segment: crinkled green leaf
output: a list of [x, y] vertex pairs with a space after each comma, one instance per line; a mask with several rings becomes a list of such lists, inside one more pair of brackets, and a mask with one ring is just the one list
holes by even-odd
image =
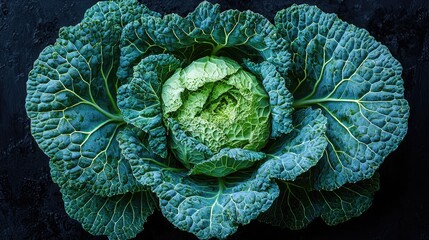
[[[126, 28], [135, 21], [154, 16], [158, 17], [161, 16], [160, 14], [150, 10], [144, 5], [137, 0], [111, 0], [109, 1], [100, 1], [92, 7], [86, 11], [85, 16], [82, 22], [90, 22], [95, 20], [103, 22], [107, 22], [111, 25], [115, 25], [120, 27], [121, 29]], [[121, 65], [118, 68], [117, 76], [119, 77], [118, 82], [123, 83], [122, 79], [125, 78]], [[132, 70], [133, 66], [129, 66], [128, 72], [126, 73], [128, 77], [132, 78]], [[124, 51], [121, 47], [121, 52]], [[123, 34], [121, 34], [122, 39]], [[118, 46], [119, 48], [119, 41]]]
[[292, 132], [274, 141], [266, 151], [268, 160], [258, 169], [259, 173], [272, 178], [286, 180], [295, 180], [296, 177], [306, 172], [312, 167], [317, 164], [322, 156], [327, 145], [327, 141], [325, 136], [327, 120], [323, 115], [320, 110], [314, 110], [310, 108], [299, 110], [294, 113], [293, 122], [294, 126]]
[[117, 85], [116, 78], [114, 73], [119, 60], [116, 56], [119, 50], [118, 45], [121, 27], [95, 21], [82, 23], [73, 27], [68, 27], [61, 30], [60, 37], [53, 46], [49, 46], [42, 52], [29, 75], [27, 90], [26, 109], [31, 121], [31, 127], [32, 133], [40, 147], [51, 159], [54, 170], [62, 171], [54, 181], [62, 185], [79, 186], [97, 194], [110, 196], [136, 190], [140, 188], [132, 176], [128, 163], [124, 161], [119, 150], [115, 135], [123, 128], [124, 123], [115, 103]]
[[[266, 50], [262, 54], [263, 58], [268, 62], [274, 65], [281, 76], [286, 76], [289, 70], [291, 63], [291, 56], [288, 49], [289, 44], [286, 40], [275, 35], [272, 39], [267, 39], [267, 46]], [[290, 87], [290, 79], [285, 78], [286, 87]]]
[[212, 151], [217, 152], [224, 148], [242, 148], [255, 151], [260, 150], [266, 143], [269, 137], [270, 125], [270, 111], [269, 98], [262, 85], [255, 76], [243, 70], [237, 62], [225, 57], [210, 56], [202, 58], [193, 62], [185, 68], [177, 71], [174, 75], [167, 80], [163, 86], [162, 93], [164, 116], [167, 118], [172, 117], [178, 121], [182, 130], [208, 147]]
[[83, 21], [90, 21], [97, 20], [102, 22], [106, 21], [113, 25], [113, 24], [118, 25], [122, 28], [126, 26], [129, 23], [138, 19], [142, 17], [155, 16], [160, 16], [160, 14], [152, 11], [148, 9], [145, 5], [140, 4], [138, 0], [112, 0], [108, 1], [100, 1], [86, 11]]
[[292, 229], [300, 229], [304, 228], [317, 217], [321, 217], [323, 221], [330, 225], [335, 225], [343, 222], [360, 215], [364, 212], [371, 206], [374, 193], [379, 190], [379, 179], [377, 173], [372, 178], [351, 184], [347, 184], [333, 191], [323, 191], [312, 190], [307, 188], [307, 183], [301, 180], [297, 182], [283, 182], [279, 183], [281, 191], [280, 195], [270, 209], [259, 216], [259, 220], [277, 226], [286, 227]]
[[221, 150], [221, 151], [205, 161], [199, 163], [194, 166], [191, 170], [191, 174], [203, 174], [208, 176], [219, 177], [223, 177], [239, 170], [247, 168], [251, 166], [257, 161], [259, 161], [265, 158], [265, 154], [261, 152], [257, 152], [249, 150], [239, 149], [240, 148], [230, 149], [226, 148]]
[[219, 178], [201, 178], [190, 177], [183, 173], [176, 173], [164, 171], [159, 183], [153, 187], [154, 192], [158, 195], [161, 210], [164, 216], [178, 228], [195, 234], [199, 239], [220, 238], [225, 238], [235, 232], [239, 225], [248, 223], [260, 214], [268, 209], [279, 194], [279, 190], [277, 185], [265, 178], [261, 178], [253, 175], [243, 173], [229, 177]]
[[220, 9], [220, 4], [212, 4], [207, 1], [203, 1], [198, 5], [194, 11], [188, 14], [186, 18], [193, 23], [195, 27], [192, 31], [192, 36], [202, 36], [208, 39], [212, 38], [208, 35], [212, 32], [216, 25], [219, 21]]
[[149, 134], [149, 146], [155, 153], [165, 158], [167, 155], [167, 131], [163, 124], [161, 102], [161, 94], [162, 84], [180, 64], [179, 60], [167, 54], [162, 54], [158, 55], [152, 55], [143, 59], [138, 65], [134, 67], [134, 71], [133, 78], [130, 83], [122, 85], [118, 90], [118, 105], [126, 121], [141, 129]]
[[118, 131], [122, 130], [122, 119], [116, 106], [115, 101], [118, 84], [115, 73], [119, 60], [119, 44], [121, 28], [129, 22], [151, 12], [137, 2], [128, 0], [119, 2], [101, 2], [88, 10], [82, 23], [76, 26], [61, 28], [60, 37], [53, 46], [48, 46], [40, 55], [29, 75], [27, 90], [26, 109], [31, 121], [33, 135], [41, 148], [51, 159], [52, 172], [60, 171], [60, 174], [54, 174], [54, 181], [62, 185], [69, 185], [83, 187], [90, 191], [103, 195], [113, 195], [123, 193], [141, 188], [132, 176], [129, 164], [125, 161], [121, 155], [115, 138]]
[[177, 159], [183, 163], [187, 168], [191, 168], [191, 164], [196, 164], [203, 161], [208, 159], [213, 156], [213, 152], [205, 145], [193, 137], [187, 135], [180, 127], [179, 123], [173, 119], [168, 119], [169, 125], [170, 133], [169, 149], [173, 152]]
[[371, 177], [387, 155], [395, 150], [406, 134], [409, 111], [408, 103], [404, 98], [403, 81], [401, 77], [402, 68], [399, 62], [393, 58], [387, 48], [374, 40], [367, 31], [346, 23], [338, 19], [335, 14], [325, 14], [316, 7], [305, 5], [295, 5], [287, 9], [280, 11], [275, 18], [276, 25], [280, 33], [287, 41], [291, 43], [289, 48], [293, 56], [291, 74], [287, 77], [291, 78], [291, 90], [295, 99], [294, 105], [296, 108], [310, 106], [321, 109], [328, 120], [327, 136], [328, 140], [328, 146], [323, 158], [318, 164], [314, 171], [315, 188], [331, 190], [339, 187], [348, 182], [356, 182]]
[[[128, 128], [118, 134], [118, 142], [123, 154], [129, 163], [131, 167], [134, 176], [142, 185], [146, 186], [150, 186], [154, 184], [161, 177], [160, 172], [163, 169], [173, 169], [168, 159], [158, 157], [150, 148], [149, 139], [150, 136], [146, 133], [137, 128]], [[186, 172], [183, 169], [182, 172]]]
[[293, 99], [292, 95], [286, 87], [286, 83], [285, 80], [276, 69], [274, 65], [268, 62], [264, 62], [260, 64], [256, 64], [246, 60], [246, 66], [256, 75], [261, 79], [264, 87], [270, 98], [271, 118], [271, 138], [276, 138], [284, 134], [289, 133], [292, 129], [292, 114], [294, 110], [293, 106]]
[[152, 192], [145, 191], [130, 193], [108, 197], [104, 197], [96, 195], [83, 189], [67, 188], [60, 188], [63, 197], [66, 212], [73, 218], [80, 222], [85, 230], [94, 235], [105, 235], [110, 239], [118, 239], [118, 240], [134, 238], [137, 234], [143, 230], [143, 226], [147, 219], [154, 211], [156, 204], [156, 199]]
[[132, 72], [133, 66], [145, 55], [161, 53], [167, 51], [172, 54], [178, 55], [179, 58], [185, 60], [190, 63], [191, 59], [195, 59], [195, 55], [201, 57], [208, 54], [211, 50], [209, 45], [202, 43], [199, 47], [195, 45], [196, 41], [195, 37], [188, 36], [192, 33], [193, 23], [175, 14], [170, 14], [163, 17], [144, 17], [126, 26], [123, 31], [121, 43], [121, 63], [118, 72], [119, 78], [126, 82]]
[[161, 211], [167, 219], [180, 229], [193, 233], [201, 239], [215, 238], [224, 238], [234, 233], [239, 225], [248, 223], [270, 207], [279, 193], [278, 186], [268, 178], [243, 170], [238, 173], [222, 178], [215, 178], [203, 176], [189, 176], [187, 172], [170, 166], [161, 160], [157, 159], [155, 155], [148, 150], [147, 136], [139, 135], [138, 130], [123, 131], [120, 136], [121, 147], [132, 167], [136, 178], [143, 184], [150, 187], [158, 195]]
[[213, 40], [217, 43], [218, 46], [227, 47], [239, 45], [247, 45], [262, 52], [267, 47], [264, 41], [264, 38], [271, 34], [275, 28], [265, 17], [257, 13], [248, 10], [243, 12], [236, 10], [227, 10], [219, 14], [219, 24], [215, 24], [212, 33]]
[[[195, 61], [190, 65], [185, 68], [178, 71], [163, 84], [162, 96], [164, 112], [167, 117], [169, 113], [177, 111], [184, 104], [182, 99], [185, 91], [196, 91], [205, 85], [211, 83], [218, 82], [237, 72], [241, 67], [235, 62], [227, 58], [207, 57]], [[195, 102], [192, 102], [192, 106], [199, 104], [199, 105], [203, 105], [207, 98], [203, 99], [196, 99]], [[196, 111], [193, 115], [197, 115]], [[204, 106], [198, 106], [201, 108]]]
[[276, 65], [283, 72], [287, 70], [290, 55], [287, 51], [285, 42], [278, 38], [275, 27], [263, 16], [250, 11], [240, 12], [236, 10], [228, 10], [224, 12], [219, 12], [219, 5], [203, 1], [195, 10], [183, 18], [175, 14], [169, 14], [162, 17], [145, 17], [130, 24], [124, 28], [121, 44], [121, 63], [117, 75], [122, 79], [127, 79], [132, 71], [132, 67], [145, 55], [167, 51], [188, 63], [204, 56], [217, 54], [241, 61], [242, 57], [258, 59], [262, 58]]

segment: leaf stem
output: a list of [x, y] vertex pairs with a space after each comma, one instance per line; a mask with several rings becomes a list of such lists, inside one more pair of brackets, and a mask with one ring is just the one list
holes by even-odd
[[222, 49], [223, 47], [224, 49], [224, 45], [216, 45], [213, 49], [211, 53], [211, 55], [216, 55], [218, 51]]
[[293, 106], [294, 108], [298, 108], [307, 107], [307, 106], [321, 103], [326, 102], [344, 102], [355, 103], [359, 104], [361, 101], [357, 99], [338, 99], [327, 97], [323, 98], [313, 99], [309, 99], [305, 98], [294, 101]]
[[101, 113], [107, 117], [115, 121], [122, 122], [124, 122], [124, 120], [121, 115], [115, 115], [110, 113], [106, 111], [96, 104], [93, 103], [88, 101], [84, 101], [83, 103], [85, 103], [95, 108], [96, 109]]

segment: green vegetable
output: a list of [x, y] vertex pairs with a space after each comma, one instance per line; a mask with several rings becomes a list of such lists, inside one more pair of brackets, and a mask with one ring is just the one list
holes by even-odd
[[[164, 118], [177, 120], [178, 125], [175, 130], [171, 131], [171, 148], [176, 157], [187, 167], [208, 160], [214, 164], [219, 161], [240, 161], [234, 154], [222, 157], [213, 157], [209, 159], [192, 157], [193, 148], [184, 142], [191, 138], [208, 149], [212, 152], [221, 152], [227, 148], [236, 148], [240, 152], [246, 151], [250, 156], [258, 153], [249, 150], [257, 151], [264, 147], [270, 134], [270, 113], [269, 98], [262, 85], [253, 75], [243, 70], [238, 63], [227, 58], [211, 56], [198, 59], [185, 68], [177, 70], [163, 85], [162, 94]], [[241, 157], [241, 161], [248, 161], [248, 156]], [[203, 173], [200, 167], [198, 173]], [[248, 167], [249, 163], [241, 167]], [[259, 156], [258, 160], [264, 158]], [[177, 135], [181, 133], [183, 137]], [[218, 174], [213, 176], [222, 176]]]
[[376, 171], [387, 155], [396, 149], [406, 134], [409, 108], [405, 99], [401, 64], [392, 57], [387, 48], [374, 40], [366, 31], [339, 20], [336, 15], [324, 13], [316, 7], [305, 5], [294, 5], [277, 13], [274, 25], [261, 15], [248, 11], [228, 10], [220, 13], [219, 5], [204, 2], [184, 18], [173, 13], [163, 16], [148, 9], [136, 0], [101, 1], [87, 11], [82, 22], [74, 26], [62, 28], [55, 44], [44, 49], [35, 63], [28, 80], [26, 106], [33, 136], [41, 149], [49, 156], [52, 179], [60, 186], [67, 213], [80, 222], [87, 231], [95, 235], [106, 235], [113, 240], [134, 238], [142, 230], [148, 216], [157, 208], [179, 229], [193, 233], [200, 239], [225, 238], [234, 233], [238, 227], [256, 219], [283, 227], [302, 229], [319, 216], [329, 225], [338, 224], [363, 213], [370, 205], [379, 185]]

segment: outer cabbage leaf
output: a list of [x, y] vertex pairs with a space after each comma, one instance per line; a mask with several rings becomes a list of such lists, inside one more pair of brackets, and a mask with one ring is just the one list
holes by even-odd
[[267, 48], [265, 41], [264, 43], [264, 38], [270, 35], [275, 29], [273, 25], [262, 15], [249, 11], [227, 10], [219, 14], [219, 24], [215, 24], [213, 28], [212, 37], [218, 46], [222, 47], [231, 47], [239, 45], [247, 45], [262, 52]]
[[327, 145], [327, 141], [325, 136], [327, 120], [323, 115], [320, 110], [313, 110], [310, 108], [299, 110], [294, 113], [293, 122], [294, 126], [292, 132], [278, 139], [266, 150], [268, 161], [264, 162], [258, 170], [261, 174], [271, 178], [285, 180], [293, 180], [300, 175], [306, 172], [312, 167], [318, 163], [324, 152]]
[[226, 148], [221, 150], [221, 151], [205, 161], [199, 163], [194, 166], [191, 170], [191, 174], [203, 174], [208, 176], [219, 177], [223, 177], [239, 170], [247, 168], [251, 166], [256, 162], [261, 160], [265, 158], [265, 154], [261, 152], [257, 152], [238, 148], [230, 149]]
[[326, 14], [317, 8], [306, 5], [296, 5], [277, 13], [275, 20], [279, 32], [290, 44], [289, 49], [293, 55], [291, 72], [288, 76], [291, 80], [291, 89], [295, 99], [294, 108], [312, 106], [321, 109], [328, 120], [327, 134], [328, 146], [323, 158], [314, 169], [314, 183], [316, 188], [330, 190], [337, 188], [348, 182], [355, 182], [371, 177], [387, 155], [397, 148], [407, 131], [407, 121], [409, 114], [409, 106], [404, 97], [403, 81], [401, 77], [402, 68], [399, 62], [392, 57], [387, 48], [374, 40], [367, 31], [346, 23], [338, 19], [335, 14]]
[[102, 1], [98, 2], [93, 6], [86, 11], [84, 17], [83, 22], [89, 22], [95, 20], [102, 22], [106, 21], [113, 25], [118, 25], [122, 28], [126, 26], [127, 24], [136, 20], [142, 17], [155, 16], [160, 16], [160, 14], [149, 10], [146, 6], [139, 3], [138, 0], [111, 0], [109, 1]]
[[62, 186], [67, 185], [84, 187], [88, 190], [97, 194], [110, 196], [140, 189], [132, 175], [128, 163], [122, 159], [115, 137], [118, 131], [123, 128], [124, 124], [114, 100], [117, 87], [117, 83], [114, 73], [119, 60], [115, 55], [119, 53], [118, 44], [121, 30], [119, 26], [107, 22], [91, 21], [72, 27], [63, 28], [60, 33], [60, 37], [54, 45], [46, 48], [39, 57], [30, 73], [27, 88], [28, 93], [26, 101], [26, 107], [28, 115], [31, 119], [31, 132], [42, 150], [51, 158], [53, 171], [57, 169], [63, 173], [53, 180]]
[[149, 138], [148, 134], [144, 132], [137, 128], [128, 128], [118, 134], [118, 141], [123, 154], [128, 161], [131, 167], [134, 176], [139, 182], [145, 186], [150, 186], [154, 184], [158, 179], [162, 177], [160, 171], [164, 169], [176, 170], [179, 171], [184, 172], [184, 170], [176, 169], [173, 168], [174, 164], [170, 163], [169, 158], [161, 158], [152, 151], [149, 146]]
[[148, 216], [152, 214], [156, 205], [156, 200], [152, 193], [145, 191], [130, 193], [108, 197], [99, 196], [82, 189], [69, 188], [65, 187], [60, 189], [64, 200], [66, 212], [73, 218], [79, 221], [85, 230], [94, 235], [106, 235], [111, 239], [129, 239], [134, 238], [137, 234], [143, 230], [143, 225], [146, 221]]
[[293, 104], [293, 99], [292, 95], [286, 87], [286, 81], [277, 70], [275, 66], [269, 62], [265, 62], [258, 64], [253, 63], [249, 61], [244, 62], [248, 68], [256, 75], [260, 78], [265, 89], [268, 94], [270, 99], [271, 117], [271, 138], [276, 138], [282, 135], [289, 133], [293, 129], [292, 124], [292, 112], [294, 111]]
[[151, 187], [158, 197], [161, 210], [167, 219], [180, 229], [193, 233], [202, 240], [214, 237], [224, 238], [235, 232], [239, 224], [247, 224], [261, 213], [269, 208], [279, 193], [278, 186], [268, 178], [245, 171], [222, 178], [217, 178], [189, 176], [187, 172], [170, 166], [156, 157], [148, 151], [147, 140], [144, 135], [139, 135], [138, 131], [123, 131], [120, 138], [121, 146], [134, 171], [134, 176], [143, 184]]
[[[182, 18], [176, 14], [172, 14], [164, 17], [165, 18], [155, 17], [143, 17], [126, 26], [123, 31], [121, 42], [121, 59], [118, 71], [118, 77], [124, 82], [128, 82], [133, 71], [133, 66], [137, 64], [141, 59], [148, 55], [168, 52], [171, 54], [172, 52], [167, 50], [175, 46], [178, 41], [171, 41], [170, 38], [176, 34], [185, 33], [181, 30], [177, 31], [177, 24], [182, 26], [187, 23], [186, 21], [182, 22]], [[182, 46], [182, 41], [186, 42], [193, 50], [197, 50], [190, 42], [185, 39], [190, 38], [185, 35], [183, 40], [178, 42], [179, 46]], [[189, 53], [183, 49], [179, 53], [180, 59], [184, 59], [184, 55], [189, 54], [191, 57], [193, 53]], [[205, 50], [203, 46], [202, 49], [198, 49], [195, 54], [201, 53], [200, 57], [204, 54]], [[176, 30], [172, 30], [169, 28], [176, 28]], [[185, 61], [188, 65], [191, 62]], [[184, 27], [184, 29], [188, 29], [188, 27]]]
[[209, 55], [223, 55], [240, 61], [244, 57], [258, 59], [262, 58], [276, 65], [282, 72], [286, 72], [290, 56], [286, 49], [286, 43], [278, 38], [275, 27], [263, 16], [250, 11], [240, 12], [236, 10], [230, 10], [223, 12], [219, 12], [219, 5], [204, 1], [192, 12], [183, 18], [175, 14], [169, 14], [162, 17], [144, 17], [126, 26], [123, 32], [121, 44], [121, 63], [117, 75], [125, 81], [132, 71], [132, 66], [145, 55], [167, 51], [183, 60], [188, 64], [197, 59]]
[[200, 179], [190, 177], [185, 174], [163, 171], [161, 181], [153, 189], [158, 196], [161, 210], [164, 216], [171, 222], [180, 229], [193, 233], [200, 239], [219, 238], [224, 238], [235, 232], [240, 224], [247, 224], [261, 213], [267, 210], [278, 196], [279, 192], [277, 184], [271, 182], [267, 179], [244, 173], [244, 171], [239, 172], [242, 175], [213, 179], [208, 178]]
[[178, 122], [171, 118], [168, 119], [170, 131], [171, 135], [169, 143], [169, 147], [178, 160], [179, 160], [183, 163], [185, 167], [190, 168], [193, 164], [197, 164], [208, 159], [213, 156], [214, 153], [205, 145], [196, 139], [192, 137], [187, 135], [180, 127]]
[[154, 152], [164, 158], [167, 156], [167, 132], [162, 120], [161, 95], [162, 84], [180, 64], [179, 60], [167, 54], [162, 54], [158, 55], [152, 55], [143, 59], [139, 64], [134, 67], [133, 79], [127, 84], [122, 85], [118, 90], [118, 105], [126, 121], [141, 129], [149, 134], [149, 145]]
[[308, 188], [309, 184], [309, 179], [302, 178], [295, 182], [279, 182], [281, 193], [269, 210], [261, 214], [258, 219], [263, 222], [269, 223], [276, 226], [285, 227], [296, 230], [304, 228], [316, 218], [320, 216], [328, 225], [335, 225], [343, 222], [360, 215], [364, 212], [371, 206], [374, 193], [379, 190], [379, 179], [377, 173], [372, 178], [351, 184], [347, 184], [333, 191], [319, 191]]

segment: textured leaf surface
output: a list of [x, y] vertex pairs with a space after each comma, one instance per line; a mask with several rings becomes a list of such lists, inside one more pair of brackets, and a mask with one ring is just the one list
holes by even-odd
[[[165, 83], [162, 88], [162, 99], [165, 118], [172, 118], [179, 123], [179, 127], [175, 127], [170, 135], [173, 153], [189, 168], [189, 164], [195, 164], [209, 158], [200, 158], [201, 154], [192, 154], [196, 147], [204, 145], [215, 153], [224, 148], [241, 148], [253, 151], [257, 151], [264, 147], [269, 138], [270, 130], [270, 109], [269, 98], [262, 85], [254, 75], [242, 69], [238, 63], [228, 58], [211, 56], [198, 59], [183, 69], [178, 69]], [[180, 128], [188, 137], [182, 135], [176, 128]], [[202, 144], [190, 143], [190, 141], [183, 141], [185, 138]]]
[[294, 126], [292, 132], [276, 140], [267, 150], [267, 156], [268, 160], [257, 170], [262, 174], [272, 178], [286, 180], [295, 180], [296, 177], [306, 172], [318, 162], [322, 156], [327, 145], [327, 141], [325, 136], [327, 120], [323, 115], [320, 110], [313, 110], [310, 108], [299, 110], [294, 113], [293, 122]]
[[266, 62], [259, 64], [255, 64], [249, 61], [246, 61], [246, 65], [254, 74], [260, 78], [265, 89], [268, 94], [270, 99], [271, 117], [271, 138], [276, 138], [291, 131], [293, 127], [292, 124], [292, 114], [294, 110], [293, 105], [293, 99], [292, 95], [286, 87], [286, 81], [277, 70], [273, 64]]
[[137, 184], [132, 176], [129, 165], [121, 156], [115, 136], [123, 128], [124, 124], [115, 103], [117, 84], [114, 72], [118, 63], [117, 55], [119, 50], [117, 46], [120, 34], [120, 26], [94, 21], [82, 23], [73, 27], [68, 27], [61, 30], [60, 37], [53, 46], [49, 46], [42, 52], [29, 75], [27, 90], [26, 109], [31, 121], [32, 134], [41, 148], [51, 159], [54, 170], [63, 171], [54, 181], [62, 185], [71, 185], [83, 187], [97, 194], [109, 196], [136, 190]]
[[73, 218], [80, 222], [85, 230], [94, 235], [105, 235], [112, 239], [129, 239], [134, 238], [137, 234], [143, 230], [143, 225], [154, 210], [156, 205], [156, 200], [152, 193], [145, 191], [113, 196], [114, 197], [102, 197], [89, 192], [84, 189], [61, 188], [66, 212]]
[[161, 210], [165, 217], [178, 228], [195, 234], [199, 239], [220, 238], [225, 238], [235, 232], [239, 225], [248, 223], [269, 208], [279, 193], [278, 186], [274, 183], [265, 178], [259, 178], [251, 175], [245, 174], [241, 171], [241, 175], [235, 175], [230, 177], [218, 178], [204, 178], [202, 179], [190, 177], [183, 173], [176, 173], [164, 171], [162, 179], [153, 189], [158, 196]]
[[[239, 64], [227, 58], [208, 57], [204, 57], [192, 63], [185, 68], [178, 71], [170, 78], [163, 85], [162, 97], [164, 106], [164, 111], [167, 117], [169, 113], [177, 111], [184, 103], [182, 98], [184, 98], [183, 94], [185, 90], [190, 91], [195, 91], [210, 83], [218, 82], [227, 77], [234, 74], [241, 68]], [[197, 100], [202, 100], [200, 99], [196, 99], [194, 105], [198, 104]], [[193, 112], [194, 116], [197, 113]], [[202, 104], [205, 102], [203, 98], [203, 102]]]
[[285, 227], [296, 230], [304, 228], [317, 217], [321, 217], [328, 225], [335, 225], [343, 222], [360, 215], [368, 209], [372, 203], [373, 195], [379, 188], [379, 179], [377, 173], [370, 179], [351, 184], [347, 184], [333, 191], [320, 191], [308, 189], [309, 184], [301, 179], [297, 182], [283, 182], [279, 183], [281, 191], [280, 195], [270, 209], [259, 216], [259, 220], [277, 226]]
[[126, 121], [141, 129], [149, 134], [149, 145], [155, 153], [165, 158], [167, 155], [167, 131], [163, 124], [161, 102], [161, 94], [162, 84], [180, 64], [179, 60], [167, 54], [162, 54], [158, 55], [152, 55], [143, 59], [134, 69], [133, 78], [130, 83], [122, 85], [118, 90], [118, 105]]
[[[167, 159], [161, 158], [151, 151], [149, 144], [149, 136], [145, 133], [137, 128], [128, 128], [118, 134], [118, 141], [123, 154], [131, 166], [132, 172], [134, 176], [142, 185], [146, 186], [150, 186], [154, 184], [158, 179], [162, 177], [161, 173], [160, 173], [162, 169], [170, 169], [170, 163]], [[186, 172], [183, 169], [182, 172]]]
[[195, 60], [204, 56], [217, 54], [241, 61], [243, 57], [258, 59], [262, 58], [276, 65], [284, 73], [287, 69], [290, 55], [287, 51], [285, 41], [278, 41], [275, 28], [264, 16], [248, 11], [240, 12], [236, 10], [219, 11], [219, 5], [204, 1], [192, 12], [183, 18], [175, 14], [169, 14], [162, 17], [147, 17], [140, 19], [125, 27], [122, 37], [121, 63], [117, 75], [122, 79], [126, 79], [132, 71], [132, 66], [145, 55], [167, 51], [183, 60], [188, 64]]
[[206, 160], [213, 156], [214, 153], [205, 145], [196, 139], [192, 137], [187, 135], [180, 127], [178, 122], [173, 119], [168, 119], [169, 123], [170, 135], [169, 147], [179, 161], [181, 161], [187, 168], [191, 168], [192, 164], [196, 164]]
[[247, 224], [261, 213], [269, 208], [279, 194], [278, 186], [268, 178], [243, 170], [236, 174], [221, 178], [215, 178], [203, 176], [189, 176], [187, 172], [179, 169], [173, 168], [149, 152], [147, 140], [143, 135], [139, 135], [138, 130], [128, 130], [122, 132], [119, 138], [124, 153], [131, 165], [136, 178], [141, 183], [152, 188], [157, 195], [162, 213], [171, 222], [180, 229], [193, 233], [201, 239], [218, 238], [224, 238], [234, 233], [240, 224]]
[[327, 130], [328, 146], [326, 152], [314, 171], [315, 188], [331, 190], [339, 187], [348, 182], [355, 182], [371, 177], [387, 155], [395, 149], [402, 140], [406, 133], [409, 110], [408, 104], [404, 97], [403, 81], [401, 77], [402, 68], [399, 62], [392, 57], [387, 48], [374, 40], [367, 31], [348, 24], [338, 19], [336, 15], [323, 13], [318, 8], [306, 5], [295, 5], [278, 13], [275, 20], [279, 32], [290, 44], [290, 50], [293, 56], [291, 74], [287, 77], [291, 79], [291, 89], [295, 99], [294, 105], [296, 108], [310, 106], [322, 109], [323, 113], [328, 118], [328, 126]]
[[154, 16], [159, 16], [159, 14], [148, 9], [146, 6], [139, 3], [138, 0], [112, 0], [108, 1], [100, 1], [86, 11], [83, 21], [87, 21], [89, 22], [95, 20], [102, 22], [108, 22], [112, 25], [118, 25], [122, 28], [126, 26], [127, 24], [143, 17]]
[[[160, 14], [150, 10], [144, 5], [137, 0], [111, 0], [109, 1], [99, 1], [92, 7], [86, 11], [85, 16], [82, 22], [90, 22], [95, 20], [102, 22], [107, 22], [111, 25], [119, 26], [122, 29], [127, 27], [127, 26], [135, 21], [139, 20], [153, 16], [160, 17]], [[133, 74], [132, 73], [133, 65], [128, 65], [127, 72], [124, 74], [128, 74], [124, 78], [128, 77], [131, 78]], [[121, 72], [124, 73], [120, 65], [118, 69], [118, 75], [119, 77], [118, 82], [121, 78]], [[125, 50], [122, 48], [121, 52]], [[118, 41], [118, 46], [120, 45]]]
[[223, 149], [218, 153], [213, 156], [207, 160], [197, 164], [191, 169], [191, 174], [202, 174], [215, 177], [222, 177], [237, 171], [243, 169], [247, 168], [251, 166], [257, 161], [261, 160], [265, 158], [265, 154], [261, 152], [258, 152], [236, 148], [234, 149]]
[[[302, 229], [318, 216], [331, 226], [359, 215], [370, 206], [374, 192], [378, 190], [378, 176], [373, 174], [386, 156], [395, 149], [405, 135], [409, 109], [403, 95], [402, 68], [385, 47], [373, 39], [367, 32], [307, 5], [294, 6], [277, 14], [274, 25], [261, 15], [248, 11], [228, 10], [221, 13], [219, 5], [204, 1], [185, 18], [175, 14], [161, 15], [149, 10], [137, 0], [100, 1], [87, 11], [81, 23], [73, 27], [62, 28], [57, 43], [44, 49], [30, 74], [27, 89], [26, 109], [31, 121], [32, 133], [40, 147], [50, 158], [52, 180], [60, 185], [67, 213], [82, 223], [85, 229], [94, 235], [106, 235], [112, 239], [134, 238], [159, 201], [160, 209], [167, 219], [180, 229], [190, 232], [202, 239], [225, 238], [234, 233], [238, 227], [259, 217], [262, 221], [293, 229]], [[173, 94], [164, 96], [162, 86], [165, 81]], [[242, 69], [243, 62], [258, 78]], [[164, 99], [173, 101], [172, 105], [161, 105]], [[169, 86], [170, 77], [179, 79]], [[276, 140], [265, 147], [269, 137]], [[181, 64], [192, 67], [179, 69]]]

